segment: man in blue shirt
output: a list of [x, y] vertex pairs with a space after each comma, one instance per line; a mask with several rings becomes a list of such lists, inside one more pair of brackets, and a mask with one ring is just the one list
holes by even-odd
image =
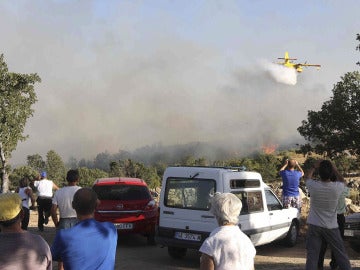
[[294, 159], [287, 159], [285, 163], [279, 172], [283, 182], [282, 193], [282, 200], [284, 207], [292, 207], [296, 208], [301, 209], [301, 200], [299, 192], [299, 188], [300, 180], [304, 173], [298, 162]]
[[79, 221], [73, 228], [59, 230], [57, 233], [51, 249], [53, 260], [58, 261], [62, 261], [65, 270], [70, 269], [114, 269], [115, 265], [116, 248], [117, 244], [117, 232], [115, 226], [109, 222], [99, 222], [94, 219], [94, 211], [99, 201], [95, 192], [89, 188], [80, 188], [74, 195], [72, 205], [76, 212]]

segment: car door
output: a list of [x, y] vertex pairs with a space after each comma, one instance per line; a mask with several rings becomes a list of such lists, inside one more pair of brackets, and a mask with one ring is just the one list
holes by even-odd
[[248, 189], [240, 191], [233, 190], [232, 192], [241, 199], [243, 205], [242, 208], [239, 219], [239, 225], [242, 231], [251, 239], [252, 243], [256, 246], [268, 243], [269, 236], [271, 227], [270, 224], [270, 217], [264, 203], [264, 199], [263, 194], [261, 189]]
[[210, 207], [209, 200], [211, 195], [213, 195], [216, 189], [216, 182], [212, 177], [202, 174], [201, 177], [192, 178], [182, 177], [170, 177], [167, 179], [160, 209], [160, 226], [162, 227], [175, 229], [175, 238], [182, 239], [189, 237], [197, 240], [201, 234], [196, 234], [196, 232], [203, 232], [210, 233], [217, 225], [215, 218], [209, 211]]
[[287, 209], [283, 207], [280, 201], [276, 195], [269, 189], [265, 189], [265, 195], [268, 214], [269, 217], [270, 227], [269, 233], [267, 235], [268, 241], [271, 242], [277, 239], [284, 237], [287, 233], [290, 227], [293, 218], [291, 214], [294, 209]]

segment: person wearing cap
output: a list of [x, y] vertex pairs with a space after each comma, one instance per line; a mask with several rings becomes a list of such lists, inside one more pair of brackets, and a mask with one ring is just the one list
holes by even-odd
[[214, 197], [211, 198], [211, 206], [210, 211], [215, 217], [219, 226], [212, 231], [209, 237], [205, 239], [199, 250], [201, 252], [200, 265], [200, 270], [227, 269], [235, 269], [254, 270], [254, 259], [256, 254], [256, 250], [250, 239], [240, 229], [238, 225], [240, 212], [242, 208], [242, 202], [234, 193], [215, 193]]
[[42, 270], [52, 270], [52, 256], [48, 243], [40, 236], [21, 229], [21, 221], [24, 215], [22, 208], [22, 200], [18, 193], [5, 193], [0, 195], [0, 226], [1, 230], [0, 237], [0, 269], [4, 270], [13, 269]]
[[57, 190], [60, 188], [51, 180], [47, 179], [47, 175], [46, 171], [44, 171], [40, 173], [41, 179], [38, 181], [34, 181], [34, 185], [37, 190], [37, 195], [38, 195], [37, 199], [38, 211], [38, 229], [41, 231], [45, 230], [44, 229], [44, 224], [47, 224], [51, 213], [50, 213], [52, 205], [53, 190]]
[[65, 269], [114, 269], [115, 263], [117, 240], [117, 231], [113, 223], [109, 222], [99, 222], [94, 219], [95, 208], [100, 203], [94, 190], [90, 188], [80, 188], [74, 195], [72, 205], [76, 212], [79, 222], [71, 228], [58, 230], [51, 248], [52, 255], [54, 261], [61, 261]]

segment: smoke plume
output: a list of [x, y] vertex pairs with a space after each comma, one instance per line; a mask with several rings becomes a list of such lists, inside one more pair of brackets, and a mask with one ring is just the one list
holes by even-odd
[[297, 82], [297, 73], [295, 69], [286, 67], [281, 65], [269, 62], [265, 60], [261, 61], [261, 65], [265, 71], [269, 72], [269, 73], [276, 82], [291, 85], [295, 85]]

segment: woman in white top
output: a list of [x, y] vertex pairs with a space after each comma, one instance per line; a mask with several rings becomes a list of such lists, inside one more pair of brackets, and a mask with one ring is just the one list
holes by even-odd
[[219, 226], [211, 232], [210, 236], [206, 239], [200, 248], [200, 252], [202, 253], [200, 261], [200, 270], [210, 270], [214, 269], [218, 270], [223, 269], [236, 270], [234, 269], [249, 270], [254, 269], [254, 260], [256, 253], [255, 248], [251, 241], [240, 229], [238, 225], [238, 220], [242, 205], [241, 200], [235, 195], [231, 193], [216, 193], [212, 199], [210, 212], [213, 213], [218, 222]]
[[[22, 200], [22, 206], [24, 213], [24, 217], [21, 223], [21, 227], [23, 230], [27, 230], [29, 222], [30, 214], [30, 209], [34, 209], [35, 207], [35, 198], [32, 190], [30, 186], [29, 185], [29, 180], [26, 176], [19, 181], [19, 187], [17, 191], [19, 194]], [[30, 205], [30, 200], [31, 202], [31, 208]]]

